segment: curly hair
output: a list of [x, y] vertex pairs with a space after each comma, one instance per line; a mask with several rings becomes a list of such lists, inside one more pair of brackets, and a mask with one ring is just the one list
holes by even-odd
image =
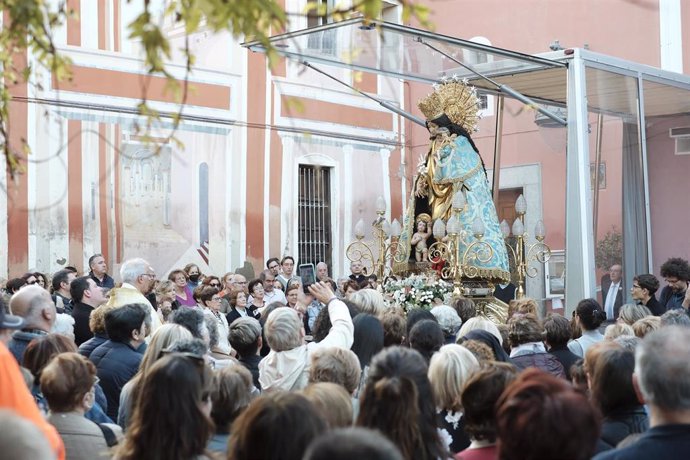
[[690, 281], [690, 264], [685, 259], [679, 258], [670, 258], [661, 266], [660, 271], [661, 276], [665, 278], [670, 277], [675, 277], [683, 281]]

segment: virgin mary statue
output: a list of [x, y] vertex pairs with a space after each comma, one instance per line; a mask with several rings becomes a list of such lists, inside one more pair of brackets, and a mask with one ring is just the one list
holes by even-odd
[[[488, 260], [473, 260], [469, 262], [477, 275], [476, 280], [505, 283], [510, 280], [508, 259], [484, 164], [469, 133], [475, 131], [478, 121], [478, 102], [475, 89], [456, 79], [450, 79], [434, 86], [434, 92], [418, 102], [418, 106], [425, 116], [431, 142], [428, 154], [418, 170], [414, 183], [414, 192], [411, 197], [404, 220], [403, 231], [400, 238], [402, 257], [396, 256], [397, 260], [413, 266], [417, 247], [413, 247], [420, 239], [413, 236], [417, 230], [415, 226], [419, 215], [428, 215], [434, 223], [441, 218], [446, 223], [451, 216], [453, 195], [460, 190], [465, 196], [466, 205], [459, 215], [464, 242], [460, 241], [460, 255], [464, 254], [466, 248], [476, 240], [471, 230], [476, 218], [483, 220], [485, 231], [482, 240], [491, 246], [494, 255]], [[429, 248], [433, 243], [433, 235], [423, 243]]]

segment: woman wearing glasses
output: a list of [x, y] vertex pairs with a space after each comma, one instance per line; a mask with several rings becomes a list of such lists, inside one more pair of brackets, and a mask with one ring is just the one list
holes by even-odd
[[167, 278], [175, 284], [175, 293], [176, 299], [181, 306], [185, 306], [192, 307], [196, 306], [196, 302], [193, 296], [193, 294], [187, 283], [188, 279], [186, 273], [182, 270], [177, 269], [172, 271]]
[[216, 323], [218, 330], [218, 343], [217, 348], [220, 353], [224, 355], [223, 359], [229, 359], [231, 350], [228, 338], [229, 334], [229, 325], [226, 317], [221, 311], [221, 298], [219, 295], [219, 291], [216, 287], [207, 286], [202, 289], [198, 299], [204, 308], [204, 315], [212, 319]]

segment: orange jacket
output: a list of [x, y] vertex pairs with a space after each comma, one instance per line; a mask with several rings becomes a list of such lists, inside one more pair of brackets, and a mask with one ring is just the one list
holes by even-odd
[[42, 430], [59, 460], [65, 460], [65, 448], [61, 438], [53, 426], [46, 421], [39, 410], [33, 397], [27, 387], [16, 360], [4, 344], [0, 341], [0, 408], [5, 408], [14, 411], [18, 415], [32, 422]]

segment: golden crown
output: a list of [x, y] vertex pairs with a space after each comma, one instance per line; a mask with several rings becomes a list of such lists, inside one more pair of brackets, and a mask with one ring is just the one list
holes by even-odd
[[467, 80], [461, 80], [456, 77], [448, 79], [444, 78], [440, 84], [434, 84], [434, 92], [419, 101], [418, 106], [429, 122], [445, 114], [454, 123], [461, 126], [469, 133], [477, 131], [477, 127], [480, 117], [478, 113], [479, 109], [479, 102], [475, 88], [467, 84]]
[[420, 214], [416, 216], [416, 221], [417, 223], [422, 222], [426, 222], [424, 223], [429, 224], [430, 223], [432, 219], [430, 215], [426, 213], [420, 213]]

